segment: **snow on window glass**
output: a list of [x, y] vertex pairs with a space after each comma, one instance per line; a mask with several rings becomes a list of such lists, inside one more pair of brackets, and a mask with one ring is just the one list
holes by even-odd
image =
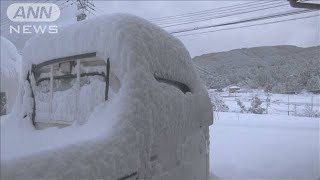
[[35, 79], [34, 95], [36, 107], [36, 115], [34, 120], [37, 127], [41, 129], [42, 128], [54, 126], [62, 127], [70, 125], [76, 122], [81, 125], [86, 122], [90, 114], [96, 106], [105, 101], [107, 83], [106, 80], [107, 70], [105, 62], [106, 61], [90, 59], [86, 59], [82, 60], [66, 61], [50, 63], [46, 65], [37, 67], [34, 73]]

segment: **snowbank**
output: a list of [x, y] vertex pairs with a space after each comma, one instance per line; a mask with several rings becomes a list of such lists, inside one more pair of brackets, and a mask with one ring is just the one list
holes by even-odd
[[21, 58], [16, 48], [10, 41], [5, 38], [1, 36], [1, 77], [17, 77], [21, 70], [20, 71]]
[[[119, 89], [111, 100], [100, 104], [91, 115], [87, 123], [81, 126], [72, 126], [61, 129], [53, 128], [42, 130], [34, 130], [30, 118], [23, 118], [23, 108], [28, 105], [27, 87], [21, 89], [18, 102], [15, 107], [15, 115], [1, 123], [1, 176], [5, 179], [53, 179], [84, 179], [117, 179], [136, 172], [140, 179], [149, 179], [153, 177], [168, 179], [173, 178], [185, 179], [189, 178], [204, 179], [208, 166], [206, 162], [208, 156], [207, 152], [208, 127], [212, 122], [212, 110], [207, 91], [197, 75], [189, 54], [181, 42], [160, 28], [142, 19], [127, 15], [111, 15], [81, 22], [59, 30], [59, 34], [48, 34], [35, 37], [28, 41], [23, 51], [23, 70], [25, 77], [32, 64], [37, 64], [51, 59], [85, 53], [95, 52], [104, 60], [110, 59], [110, 71], [119, 81], [117, 85]], [[184, 93], [175, 87], [165, 83], [156, 81], [155, 77], [166, 79], [183, 83], [189, 88], [191, 92]]]
[[1, 37], [1, 68], [0, 66], [1, 73], [0, 78], [1, 76], [1, 92], [7, 93], [6, 94], [6, 114], [9, 114], [15, 102], [18, 93], [19, 83], [21, 68], [21, 57], [18, 53], [17, 49], [16, 48], [10, 41], [3, 37]]

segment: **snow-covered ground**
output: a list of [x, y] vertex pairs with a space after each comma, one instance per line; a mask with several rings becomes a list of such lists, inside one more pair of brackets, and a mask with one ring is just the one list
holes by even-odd
[[[320, 111], [320, 95], [316, 94], [309, 93], [295, 94], [269, 94], [270, 103], [268, 109], [268, 114], [288, 115], [288, 107], [290, 116], [291, 115], [304, 116], [306, 107], [307, 105], [312, 106], [314, 111]], [[221, 97], [225, 103], [229, 108], [229, 112], [240, 112], [240, 108], [237, 104], [237, 100], [240, 100], [248, 109], [252, 101], [253, 97], [257, 96], [262, 102], [261, 108], [267, 108], [267, 103], [266, 103], [268, 96], [265, 92], [257, 90], [244, 90], [238, 93], [220, 92], [214, 92], [214, 90], [209, 90], [209, 94], [215, 94]]]
[[255, 179], [259, 178], [268, 179], [316, 179], [320, 177], [319, 154], [320, 147], [319, 143], [319, 119], [315, 118], [299, 117], [280, 115], [261, 115], [233, 113], [215, 113], [215, 122], [210, 128], [210, 171], [218, 177], [222, 179]]

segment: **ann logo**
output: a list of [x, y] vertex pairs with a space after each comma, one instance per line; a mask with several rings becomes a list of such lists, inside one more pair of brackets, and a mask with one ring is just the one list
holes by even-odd
[[[31, 6], [29, 6], [27, 10], [26, 10], [25, 10], [24, 6], [20, 6], [15, 14], [13, 18], [14, 19], [18, 18], [27, 19], [31, 18], [38, 19], [38, 18], [43, 19], [44, 15], [46, 18], [50, 18], [51, 16], [52, 11], [52, 7], [50, 6], [48, 11], [46, 8], [47, 7], [36, 7], [36, 9], [35, 9]], [[28, 11], [26, 12], [24, 11]]]
[[9, 19], [15, 22], [51, 22], [55, 21], [59, 18], [60, 14], [60, 9], [56, 4], [50, 3], [14, 3], [9, 6], [7, 10], [7, 15]]

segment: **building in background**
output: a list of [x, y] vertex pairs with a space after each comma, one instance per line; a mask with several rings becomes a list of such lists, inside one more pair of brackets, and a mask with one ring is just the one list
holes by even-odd
[[235, 97], [236, 95], [240, 90], [240, 87], [238, 86], [233, 85], [235, 86], [230, 86], [228, 89], [229, 93], [229, 97], [232, 93]]

